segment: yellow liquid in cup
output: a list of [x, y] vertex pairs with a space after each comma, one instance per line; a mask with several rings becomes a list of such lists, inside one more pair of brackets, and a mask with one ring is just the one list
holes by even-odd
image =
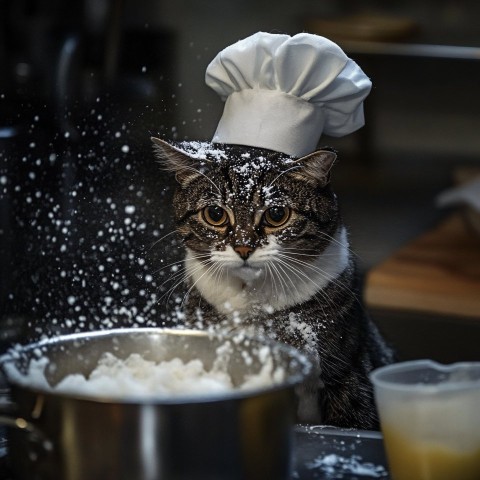
[[450, 447], [437, 443], [415, 440], [398, 433], [395, 429], [389, 426], [382, 426], [382, 430], [386, 447], [387, 456], [390, 469], [390, 474], [393, 480], [480, 480], [480, 444], [477, 449], [466, 451], [455, 450]]

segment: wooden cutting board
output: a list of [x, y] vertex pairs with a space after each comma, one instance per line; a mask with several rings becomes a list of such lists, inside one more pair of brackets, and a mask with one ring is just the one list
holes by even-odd
[[367, 305], [374, 308], [415, 311], [474, 318], [480, 320], [480, 237], [468, 228], [459, 213], [448, 218], [432, 230], [425, 233], [396, 252], [368, 273], [364, 292]]

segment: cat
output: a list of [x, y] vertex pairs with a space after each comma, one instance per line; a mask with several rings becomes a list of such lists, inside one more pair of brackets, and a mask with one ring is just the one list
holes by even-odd
[[349, 248], [347, 230], [341, 219], [337, 198], [331, 186], [330, 173], [337, 154], [329, 149], [322, 149], [298, 159], [275, 151], [245, 146], [196, 142], [169, 143], [153, 138], [155, 153], [165, 168], [175, 174], [177, 186], [173, 199], [176, 227], [185, 247], [184, 276], [187, 287], [185, 314], [187, 325], [205, 328], [213, 325], [225, 329], [240, 329], [253, 334], [261, 334], [296, 347], [308, 355], [314, 366], [312, 375], [297, 389], [298, 405], [297, 422], [360, 429], [379, 429], [372, 387], [367, 375], [371, 370], [394, 361], [394, 354], [362, 307], [358, 291], [355, 258]]

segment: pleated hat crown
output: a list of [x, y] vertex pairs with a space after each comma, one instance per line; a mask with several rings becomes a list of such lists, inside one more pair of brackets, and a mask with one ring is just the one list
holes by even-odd
[[224, 111], [213, 138], [213, 142], [246, 145], [278, 151], [298, 158], [314, 151], [322, 134], [338, 137], [346, 135], [364, 126], [363, 102], [371, 89], [371, 82], [358, 65], [346, 55], [338, 45], [321, 36], [303, 33], [293, 36], [259, 32], [221, 50], [207, 67], [205, 81], [225, 102]]

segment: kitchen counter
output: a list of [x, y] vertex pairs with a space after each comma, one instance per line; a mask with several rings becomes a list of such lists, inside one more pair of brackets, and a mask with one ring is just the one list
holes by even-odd
[[[382, 436], [379, 432], [369, 431], [347, 430], [318, 426], [307, 426], [297, 425], [294, 432], [294, 442], [292, 480], [319, 480], [323, 479], [364, 480], [379, 478], [386, 480], [390, 479], [387, 468]], [[14, 480], [8, 470], [4, 436], [0, 434], [0, 477], [4, 480]]]
[[443, 363], [480, 360], [478, 341], [480, 337], [480, 239], [469, 229], [461, 216], [457, 214], [439, 221], [436, 225], [396, 250], [383, 261], [368, 271], [365, 281], [364, 294], [366, 304], [372, 316], [397, 353], [400, 360], [430, 358]]
[[469, 229], [459, 214], [447, 218], [431, 230], [426, 232], [395, 252], [383, 262], [368, 273], [366, 279], [365, 298], [368, 307], [466, 317], [480, 321], [480, 238]]

